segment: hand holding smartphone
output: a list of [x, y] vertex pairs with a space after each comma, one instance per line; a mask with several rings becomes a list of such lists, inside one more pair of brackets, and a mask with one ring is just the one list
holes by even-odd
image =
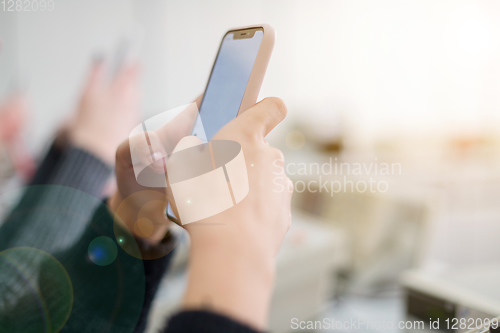
[[[192, 134], [199, 137], [203, 141], [207, 142], [227, 123], [256, 103], [274, 45], [275, 37], [275, 31], [269, 24], [257, 25], [231, 29], [224, 36], [220, 45], [199, 109], [199, 117], [194, 126]], [[166, 215], [172, 220], [179, 223], [169, 204]]]

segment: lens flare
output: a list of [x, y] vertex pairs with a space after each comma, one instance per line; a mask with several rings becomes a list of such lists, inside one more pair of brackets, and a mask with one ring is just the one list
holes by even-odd
[[112, 263], [116, 259], [117, 255], [117, 246], [115, 242], [110, 238], [105, 236], [97, 237], [90, 242], [88, 249], [88, 255], [91, 261], [95, 264], [101, 266], [106, 266]]

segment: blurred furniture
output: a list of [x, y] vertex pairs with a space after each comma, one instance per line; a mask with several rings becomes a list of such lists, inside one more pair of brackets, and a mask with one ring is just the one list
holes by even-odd
[[[427, 323], [430, 319], [439, 321], [441, 329], [447, 331], [448, 326], [446, 320], [450, 321], [449, 328], [454, 324], [453, 320], [458, 320], [458, 330], [448, 330], [456, 332], [466, 332], [471, 328], [483, 328], [484, 320], [496, 318], [500, 313], [500, 266], [496, 265], [472, 266], [466, 269], [451, 269], [441, 272], [431, 272], [422, 270], [408, 271], [402, 277], [401, 283], [405, 290], [406, 306], [407, 315], [419, 318]], [[465, 319], [467, 327], [460, 329], [460, 319]], [[469, 328], [472, 322], [473, 326]]]
[[285, 240], [277, 260], [277, 280], [272, 302], [270, 320], [270, 331], [279, 333], [291, 331], [291, 318], [312, 319], [327, 305], [327, 301], [332, 298], [336, 291], [335, 289], [338, 271], [344, 270], [350, 261], [348, 247], [349, 240], [343, 231], [326, 223], [319, 218], [304, 213], [294, 212], [292, 226]]
[[[426, 253], [429, 225], [430, 220], [434, 218], [435, 211], [434, 207], [439, 201], [428, 191], [408, 184], [405, 166], [400, 164], [397, 159], [358, 155], [345, 152], [339, 155], [330, 155], [310, 149], [298, 152], [287, 152], [286, 163], [291, 166], [288, 171], [291, 179], [297, 186], [292, 200], [294, 207], [320, 217], [328, 223], [346, 232], [351, 240], [350, 247], [352, 261], [348, 271], [347, 291], [363, 294], [372, 293], [391, 284], [396, 284], [400, 273], [408, 269], [420, 266]], [[388, 185], [372, 191], [369, 187], [360, 186], [361, 192], [357, 190], [356, 184], [369, 184], [371, 180], [375, 184], [374, 189], [380, 181]], [[395, 169], [391, 169], [389, 176], [377, 171], [381, 169], [383, 163], [399, 165]], [[328, 184], [328, 192], [321, 184], [335, 182], [342, 184], [342, 188], [336, 187], [334, 193]], [[360, 165], [361, 172], [353, 172], [356, 165]], [[298, 173], [302, 166], [306, 167], [301, 169], [309, 171]], [[307, 184], [302, 192], [302, 183]], [[325, 164], [333, 167], [322, 168]], [[355, 186], [346, 184], [351, 181]]]
[[295, 196], [295, 206], [320, 216], [327, 222], [345, 231], [352, 241], [350, 247], [352, 262], [349, 268], [350, 278], [349, 289], [358, 293], [369, 292], [377, 287], [397, 280], [399, 273], [409, 268], [418, 267], [424, 254], [424, 249], [430, 210], [424, 199], [420, 197], [396, 196], [390, 194], [349, 192], [345, 193], [305, 193]]
[[[270, 331], [279, 333], [291, 331], [291, 319], [295, 317], [307, 319], [313, 319], [326, 306], [328, 301], [335, 292], [334, 288], [338, 271], [345, 268], [349, 260], [347, 248], [348, 240], [344, 232], [326, 223], [320, 219], [307, 214], [293, 212], [292, 225], [285, 239], [277, 260], [277, 275], [274, 294], [272, 299], [270, 319]], [[186, 241], [179, 245], [173, 269], [169, 273], [163, 280], [151, 311], [149, 319], [148, 332], [157, 332], [165, 323], [166, 318], [178, 309], [186, 286], [186, 275], [185, 262], [188, 256], [188, 247]]]

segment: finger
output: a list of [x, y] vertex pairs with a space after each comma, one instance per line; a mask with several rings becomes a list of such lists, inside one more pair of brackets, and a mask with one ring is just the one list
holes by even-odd
[[137, 170], [141, 170], [148, 167], [153, 171], [157, 173], [164, 173], [163, 158], [167, 158], [167, 154], [164, 149], [157, 136], [154, 132], [142, 132], [128, 138], [129, 143], [132, 163]]
[[[179, 182], [179, 179], [188, 179], [195, 174], [199, 174], [200, 165], [204, 165], [201, 167], [207, 167], [199, 157], [203, 156], [203, 150], [196, 149], [194, 150], [188, 148], [203, 145], [202, 140], [195, 136], [186, 136], [177, 145], [174, 150], [174, 154], [172, 154], [166, 165], [168, 180], [167, 196], [174, 212], [175, 216], [178, 217], [179, 221], [181, 216], [186, 216], [185, 205], [179, 212], [179, 208], [176, 205], [176, 200], [183, 202], [186, 200], [185, 193], [192, 193], [197, 190], [193, 185], [183, 185], [181, 191], [176, 193], [177, 199], [172, 190], [172, 182], [175, 184]], [[183, 150], [187, 150], [187, 154], [175, 154]], [[211, 165], [211, 161], [205, 161]], [[217, 196], [216, 192], [211, 194]], [[184, 214], [179, 213], [184, 210]], [[183, 221], [189, 224], [189, 221]], [[192, 162], [196, 160], [196, 164]], [[195, 209], [190, 207], [189, 209]], [[203, 147], [209, 149], [205, 146]]]
[[139, 77], [140, 71], [140, 65], [137, 63], [133, 63], [127, 65], [120, 70], [113, 81], [112, 80], [111, 86], [119, 90], [126, 89], [137, 82]]
[[117, 178], [118, 179], [120, 179], [126, 173], [128, 169], [132, 168], [132, 160], [131, 156], [129, 140], [125, 140], [123, 143], [118, 146], [116, 153], [116, 161], [115, 170]]
[[158, 173], [164, 173], [165, 171], [164, 162], [168, 159], [168, 155], [164, 148], [163, 144], [158, 136], [155, 132], [145, 132], [149, 144], [148, 151], [151, 155], [147, 160], [149, 163], [149, 168]]
[[[167, 140], [170, 135], [174, 141], [173, 146], [174, 146], [185, 136], [190, 135], [196, 119], [199, 113], [199, 110], [204, 94], [200, 94], [188, 107], [175, 118], [161, 128], [156, 131], [162, 140]], [[195, 106], [193, 103], [196, 103], [196, 108]]]
[[281, 99], [275, 97], [271, 97], [263, 100], [244, 112], [235, 120], [245, 128], [264, 137], [282, 121], [286, 117], [287, 111], [287, 107]]
[[292, 180], [287, 177], [287, 181], [288, 191], [290, 193], [290, 197], [291, 197], [294, 191], [294, 184]]
[[91, 90], [98, 87], [102, 85], [104, 81], [104, 76], [105, 68], [104, 59], [100, 58], [94, 61], [90, 70], [90, 72], [85, 86], [86, 90]]
[[174, 148], [180, 140], [186, 136], [190, 135], [198, 115], [198, 109], [195, 103], [191, 103], [190, 105], [172, 120], [157, 130], [155, 131], [164, 147], [168, 153], [171, 153]]
[[178, 222], [171, 220], [175, 223], [181, 226], [182, 226], [182, 223], [179, 216], [181, 216], [180, 215], [175, 202], [171, 186], [168, 186], [167, 189], [167, 199], [174, 214], [178, 221]]

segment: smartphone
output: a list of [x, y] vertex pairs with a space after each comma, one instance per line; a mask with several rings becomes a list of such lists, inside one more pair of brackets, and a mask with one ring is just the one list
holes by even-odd
[[[232, 29], [225, 34], [220, 45], [199, 109], [199, 121], [196, 122], [191, 135], [198, 135], [203, 141], [208, 141], [225, 125], [239, 114], [256, 103], [274, 45], [275, 37], [275, 31], [269, 24], [256, 25]], [[169, 204], [167, 211], [168, 218], [175, 222], [180, 223]], [[199, 128], [202, 123], [203, 129]]]

